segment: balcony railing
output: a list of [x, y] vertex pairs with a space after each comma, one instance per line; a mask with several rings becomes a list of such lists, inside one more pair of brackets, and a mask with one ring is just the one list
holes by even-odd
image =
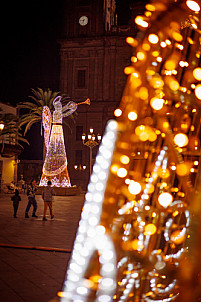
[[21, 147], [17, 144], [17, 140], [16, 136], [10, 135], [5, 135], [0, 138], [0, 155], [3, 157], [7, 157], [18, 156], [21, 152]]

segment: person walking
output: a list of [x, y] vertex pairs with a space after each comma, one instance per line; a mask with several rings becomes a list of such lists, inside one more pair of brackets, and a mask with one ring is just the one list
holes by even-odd
[[35, 218], [39, 217], [36, 215], [37, 206], [37, 202], [35, 198], [35, 194], [37, 190], [36, 181], [33, 179], [30, 184], [30, 185], [27, 190], [28, 202], [25, 212], [25, 218], [29, 218], [29, 215], [28, 214], [31, 206], [33, 206], [32, 218], [33, 217], [37, 217]]
[[42, 192], [42, 198], [44, 201], [44, 208], [43, 217], [43, 221], [47, 221], [46, 214], [47, 208], [49, 207], [51, 219], [53, 219], [54, 218], [52, 206], [53, 196], [56, 195], [55, 191], [51, 186], [51, 181], [48, 181], [47, 184], [46, 188], [45, 186]]
[[15, 190], [15, 194], [11, 197], [11, 199], [13, 202], [14, 216], [14, 218], [17, 218], [17, 212], [19, 204], [20, 200], [21, 202], [21, 196], [20, 198], [19, 192], [16, 188]]

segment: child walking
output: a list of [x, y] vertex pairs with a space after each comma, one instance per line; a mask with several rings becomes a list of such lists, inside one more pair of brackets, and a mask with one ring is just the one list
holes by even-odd
[[43, 217], [43, 221], [47, 221], [46, 216], [47, 207], [49, 207], [51, 219], [53, 219], [54, 218], [52, 206], [53, 196], [57, 194], [55, 193], [54, 189], [51, 186], [51, 181], [48, 181], [47, 184], [46, 188], [45, 186], [42, 193], [42, 197], [44, 201], [44, 208]]
[[21, 196], [20, 198], [19, 192], [16, 188], [15, 190], [15, 194], [11, 197], [11, 199], [13, 202], [14, 216], [14, 218], [17, 218], [17, 212], [19, 204], [20, 200], [21, 202]]

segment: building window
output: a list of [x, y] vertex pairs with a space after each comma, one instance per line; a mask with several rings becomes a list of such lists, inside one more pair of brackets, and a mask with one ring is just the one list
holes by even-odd
[[82, 150], [76, 150], [75, 155], [75, 164], [78, 165], [82, 165]]
[[81, 88], [79, 89], [85, 88], [86, 84], [86, 70], [81, 70], [81, 69], [77, 71], [77, 88]]
[[83, 130], [83, 126], [76, 126], [76, 141], [81, 141], [82, 139]]

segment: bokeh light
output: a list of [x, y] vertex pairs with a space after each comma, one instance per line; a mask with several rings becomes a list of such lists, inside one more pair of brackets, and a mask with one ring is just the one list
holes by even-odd
[[167, 192], [163, 192], [165, 193], [161, 193], [158, 198], [158, 200], [159, 204], [165, 208], [169, 206], [171, 204], [173, 200], [173, 196], [169, 193]]
[[196, 1], [192, 1], [188, 0], [189, 1], [186, 1], [187, 6], [192, 10], [196, 12], [199, 12], [200, 10], [200, 6], [199, 5]]
[[195, 94], [198, 99], [201, 100], [201, 84], [198, 84], [195, 88]]
[[174, 136], [174, 141], [177, 146], [182, 147], [186, 147], [184, 146], [188, 145], [188, 136], [185, 134], [183, 133], [179, 133]]
[[139, 194], [141, 190], [141, 186], [140, 183], [139, 183], [135, 181], [131, 180], [130, 185], [129, 183], [128, 189], [130, 193], [135, 195]]
[[200, 81], [201, 79], [201, 69], [199, 66], [197, 69], [196, 67], [193, 71], [193, 75], [196, 80]]

